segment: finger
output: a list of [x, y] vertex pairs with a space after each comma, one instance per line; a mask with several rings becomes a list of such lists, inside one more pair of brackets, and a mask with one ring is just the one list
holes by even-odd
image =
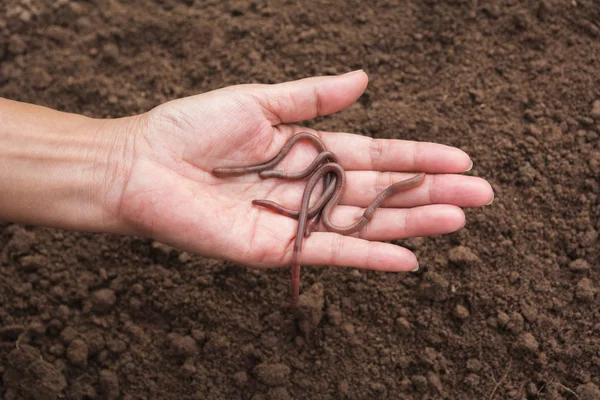
[[278, 127], [279, 131], [285, 133], [286, 138], [302, 131], [308, 131], [319, 136], [327, 148], [338, 156], [340, 164], [347, 170], [403, 171], [415, 171], [431, 173], [460, 173], [470, 170], [472, 166], [471, 158], [463, 151], [457, 148], [441, 144], [426, 142], [421, 142], [393, 139], [381, 139], [347, 133], [315, 131], [302, 127], [293, 125]]
[[348, 106], [358, 99], [367, 87], [368, 78], [365, 72], [361, 70], [343, 75], [307, 78], [295, 81], [272, 85], [243, 85], [238, 88], [246, 90], [256, 98], [264, 111], [265, 115], [272, 125], [296, 122], [330, 114], [338, 111]]
[[392, 244], [380, 242], [372, 242], [363, 239], [326, 232], [314, 232], [304, 243], [301, 262], [306, 265], [328, 265], [354, 267], [372, 270], [400, 272], [414, 270], [418, 265], [415, 255], [408, 249]]
[[[489, 204], [494, 198], [493, 190], [490, 184], [482, 178], [455, 174], [440, 174], [438, 175], [427, 175], [423, 183], [414, 188], [396, 193], [383, 203], [383, 207], [413, 207], [434, 204], [448, 204], [463, 207], [479, 207]], [[395, 173], [368, 171], [348, 171], [347, 176], [347, 184], [339, 203], [362, 207], [366, 207], [384, 190], [391, 185], [409, 178], [415, 175], [408, 173]]]
[[[423, 183], [416, 187], [397, 192], [383, 202], [382, 207], [413, 207], [437, 204], [445, 204], [463, 207], [478, 207], [489, 204], [494, 198], [493, 190], [490, 184], [481, 178], [454, 174], [443, 174], [439, 175], [427, 175]], [[391, 185], [414, 176], [414, 173], [393, 173], [369, 171], [348, 171], [347, 176], [347, 183], [340, 200], [340, 204], [359, 207], [368, 207], [381, 192]], [[306, 181], [290, 182], [280, 181], [270, 194], [270, 199], [287, 208], [298, 210]], [[312, 205], [320, 194], [321, 189], [317, 188], [311, 198]]]
[[[389, 209], [381, 208], [376, 210], [368, 224], [360, 231], [351, 236], [358, 237], [369, 240], [394, 240], [415, 237], [429, 236], [454, 232], [462, 228], [465, 224], [465, 214], [459, 207], [447, 205], [432, 205], [407, 209]], [[331, 222], [336, 225], [342, 227], [347, 226], [357, 221], [364, 212], [363, 208], [347, 206], [338, 206], [332, 211]]]

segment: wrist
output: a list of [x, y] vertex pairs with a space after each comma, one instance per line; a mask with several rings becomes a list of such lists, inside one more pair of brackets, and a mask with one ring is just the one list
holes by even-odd
[[60, 112], [37, 106], [0, 99], [0, 200], [0, 219], [16, 222], [85, 231], [122, 233], [127, 231], [120, 217], [119, 208], [120, 199], [132, 161], [135, 138], [134, 132], [142, 117], [135, 117], [111, 120], [101, 120]]
[[87, 134], [95, 143], [93, 167], [95, 172], [89, 176], [91, 190], [86, 197], [91, 209], [95, 210], [95, 223], [98, 227], [95, 231], [123, 234], [135, 234], [135, 229], [131, 228], [122, 212], [122, 199], [127, 184], [134, 160], [136, 143], [145, 120], [145, 114], [117, 119], [89, 119], [86, 129]]

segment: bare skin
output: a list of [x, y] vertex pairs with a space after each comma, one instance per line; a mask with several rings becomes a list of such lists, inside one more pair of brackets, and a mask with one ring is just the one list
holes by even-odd
[[[484, 179], [463, 174], [472, 164], [468, 154], [456, 148], [433, 143], [371, 138], [349, 133], [320, 131], [299, 126], [298, 122], [338, 112], [353, 103], [367, 89], [368, 77], [363, 71], [343, 75], [318, 77], [272, 85], [253, 84], [233, 86], [165, 103], [143, 114], [120, 119], [94, 119], [4, 99], [0, 100], [0, 220], [83, 231], [146, 236], [186, 251], [258, 268], [273, 268], [291, 264], [297, 221], [254, 206], [250, 200], [267, 198], [289, 208], [297, 207], [306, 182], [297, 181], [284, 185], [252, 174], [233, 177], [218, 177], [212, 174], [213, 169], [251, 163], [259, 164], [273, 158], [294, 134], [306, 131], [318, 136], [327, 149], [335, 153], [347, 176], [346, 188], [331, 215], [331, 221], [340, 227], [351, 223], [382, 189], [412, 176], [406, 171], [423, 171], [429, 175], [425, 182], [402, 196], [392, 196], [378, 209], [365, 229], [349, 236], [329, 232], [320, 224], [303, 243], [301, 259], [302, 264], [352, 267], [382, 271], [412, 271], [417, 265], [417, 258], [410, 250], [384, 241], [454, 232], [465, 225], [464, 207], [479, 207], [490, 203], [494, 196], [491, 187]], [[318, 153], [312, 144], [297, 143], [277, 168], [285, 171], [300, 171], [310, 164]]]

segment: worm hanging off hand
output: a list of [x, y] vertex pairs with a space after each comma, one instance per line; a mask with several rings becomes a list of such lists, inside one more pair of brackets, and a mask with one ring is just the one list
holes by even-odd
[[[297, 180], [309, 177], [303, 193], [300, 210], [290, 210], [274, 202], [266, 200], [253, 200], [253, 204], [264, 207], [288, 217], [298, 219], [298, 226], [293, 249], [291, 273], [291, 283], [290, 306], [295, 308], [299, 300], [300, 276], [300, 261], [303, 238], [309, 236], [312, 229], [320, 219], [328, 231], [344, 235], [349, 235], [359, 231], [366, 226], [375, 211], [381, 204], [385, 200], [397, 192], [416, 187], [424, 181], [426, 174], [420, 173], [408, 179], [393, 184], [380, 193], [366, 209], [360, 219], [352, 224], [345, 227], [340, 227], [333, 224], [330, 219], [331, 211], [338, 203], [346, 182], [345, 170], [338, 162], [337, 156], [328, 150], [319, 138], [307, 132], [303, 132], [292, 136], [279, 153], [272, 159], [265, 163], [242, 167], [224, 168], [214, 168], [213, 174], [220, 177], [229, 176], [235, 176], [257, 172], [262, 179], [277, 178], [289, 180]], [[295, 144], [301, 140], [307, 140], [313, 143], [320, 152], [313, 162], [304, 170], [296, 173], [287, 173], [273, 169], [283, 159]], [[315, 204], [310, 208], [310, 201], [313, 190], [321, 179], [325, 179], [323, 192]]]

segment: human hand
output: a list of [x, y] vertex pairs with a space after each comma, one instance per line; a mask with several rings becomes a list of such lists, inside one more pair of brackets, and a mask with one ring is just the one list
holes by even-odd
[[[387, 201], [386, 208], [378, 209], [367, 226], [355, 235], [346, 236], [318, 230], [305, 240], [302, 255], [302, 264], [351, 266], [376, 270], [397, 271], [412, 271], [417, 264], [416, 257], [407, 249], [380, 241], [453, 232], [464, 226], [465, 216], [460, 207], [478, 207], [489, 203], [494, 196], [490, 185], [480, 178], [458, 175], [471, 167], [470, 157], [460, 150], [439, 144], [377, 139], [345, 133], [315, 131], [293, 124], [299, 121], [333, 113], [353, 103], [365, 90], [368, 79], [363, 71], [340, 76], [312, 78], [275, 85], [239, 85], [165, 103], [140, 117], [135, 129], [127, 129], [131, 144], [123, 158], [118, 176], [122, 176], [121, 192], [114, 202], [114, 212], [129, 232], [144, 235], [187, 251], [259, 267], [277, 267], [290, 263], [297, 221], [252, 205], [253, 199], [269, 199], [289, 208], [298, 209], [305, 183], [263, 179], [254, 174], [219, 179], [210, 172], [217, 167], [242, 166], [264, 162], [274, 157], [293, 134], [306, 130], [320, 137], [328, 149], [336, 154], [347, 173], [347, 187], [332, 216], [333, 223], [347, 225], [355, 221], [377, 194], [391, 184], [412, 176], [411, 171], [428, 172], [425, 183], [414, 189], [395, 195]], [[299, 172], [313, 160], [318, 152], [309, 144], [299, 142], [277, 168]]]

